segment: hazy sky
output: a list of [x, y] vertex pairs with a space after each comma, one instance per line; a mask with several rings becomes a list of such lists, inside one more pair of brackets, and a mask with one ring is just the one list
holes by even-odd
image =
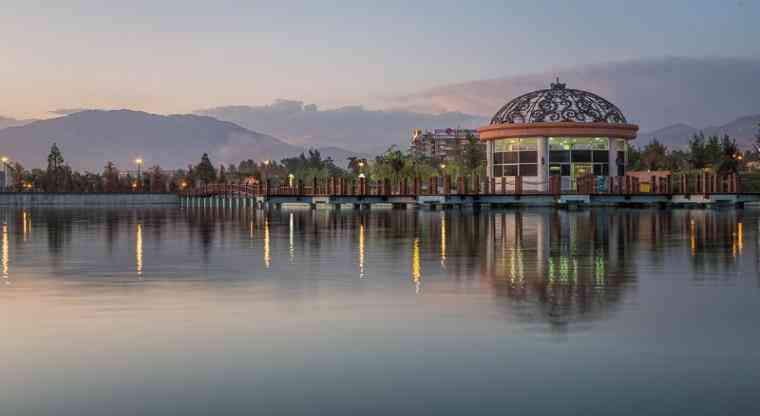
[[579, 64], [663, 56], [731, 56], [760, 57], [760, 1], [521, 1], [517, 2], [497, 1], [318, 1], [300, 2], [156, 0], [106, 1], [70, 0], [66, 1], [2, 0], [0, 19], [0, 115], [20, 117], [45, 117], [56, 108], [134, 108], [163, 113], [184, 112], [217, 105], [270, 103], [275, 98], [300, 99], [326, 106], [369, 103], [377, 97], [403, 94], [439, 84], [513, 75]]

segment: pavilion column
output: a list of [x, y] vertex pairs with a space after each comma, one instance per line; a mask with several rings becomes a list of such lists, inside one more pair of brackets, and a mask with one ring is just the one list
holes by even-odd
[[609, 176], [614, 177], [618, 175], [617, 151], [626, 149], [619, 149], [619, 141], [614, 138], [608, 138], [609, 144], [608, 148], [609, 156], [608, 155], [609, 161], [608, 165], [609, 167]]
[[538, 183], [540, 184], [537, 191], [544, 192], [548, 191], [548, 183], [549, 154], [548, 137], [538, 137], [538, 170], [537, 168], [538, 175]]
[[486, 176], [490, 178], [493, 177], [493, 157], [494, 149], [495, 145], [493, 140], [486, 141], [486, 143], [487, 168], [486, 172]]

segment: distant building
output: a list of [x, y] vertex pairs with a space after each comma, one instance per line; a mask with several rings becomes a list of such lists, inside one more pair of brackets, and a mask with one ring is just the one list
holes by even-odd
[[479, 134], [477, 130], [473, 129], [451, 128], [430, 130], [414, 129], [410, 144], [410, 151], [416, 154], [426, 156], [439, 161], [449, 161], [454, 160], [467, 142], [471, 136], [479, 141]]

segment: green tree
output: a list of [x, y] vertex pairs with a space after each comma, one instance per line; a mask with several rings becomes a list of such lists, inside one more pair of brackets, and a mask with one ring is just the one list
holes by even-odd
[[659, 170], [667, 168], [668, 164], [668, 148], [655, 138], [648, 144], [647, 144], [642, 152], [641, 159], [642, 167], [647, 170]]
[[46, 192], [56, 192], [63, 191], [64, 181], [65, 183], [64, 160], [61, 152], [56, 143], [53, 143], [51, 147], [50, 152], [47, 159], [48, 163], [43, 187]]
[[486, 162], [486, 152], [484, 147], [472, 133], [467, 133], [467, 141], [458, 154], [457, 160], [463, 167], [466, 175], [477, 174], [481, 174], [484, 169]]
[[723, 148], [721, 139], [716, 135], [712, 135], [707, 140], [705, 148], [706, 156], [710, 162], [710, 166], [714, 168], [720, 165], [723, 158]]
[[668, 160], [667, 169], [673, 171], [685, 171], [689, 169], [690, 165], [690, 156], [688, 152], [681, 150], [675, 150], [670, 152], [668, 156]]
[[26, 177], [28, 173], [26, 171], [22, 165], [18, 162], [14, 162], [13, 164], [9, 165], [8, 171], [10, 180], [15, 191], [23, 191], [24, 187], [27, 182]]
[[109, 161], [104, 168], [102, 176], [103, 182], [103, 192], [119, 192], [119, 172], [113, 162]]
[[642, 170], [642, 154], [641, 150], [637, 147], [629, 144], [627, 151], [628, 162], [627, 165], [627, 170], [633, 171], [637, 171]]
[[721, 140], [722, 157], [720, 163], [718, 171], [723, 174], [738, 173], [741, 162], [739, 158], [741, 154], [735, 140], [730, 138], [728, 135], [724, 135]]
[[710, 158], [707, 152], [706, 141], [703, 133], [702, 132], [693, 135], [689, 142], [688, 149], [689, 147], [689, 160], [690, 164], [693, 169], [703, 169], [709, 166], [711, 162]]
[[194, 167], [193, 172], [193, 176], [196, 181], [207, 184], [214, 182], [216, 179], [216, 171], [210, 160], [208, 155], [204, 153], [199, 164]]
[[219, 183], [226, 184], [228, 180], [225, 167], [223, 164], [220, 164], [219, 172], [217, 176], [217, 182]]

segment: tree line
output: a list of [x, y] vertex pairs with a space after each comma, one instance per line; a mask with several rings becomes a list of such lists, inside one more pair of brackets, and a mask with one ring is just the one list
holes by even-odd
[[[484, 148], [475, 137], [469, 137], [466, 143], [455, 148], [453, 159], [444, 161], [393, 146], [373, 159], [350, 157], [346, 168], [339, 167], [330, 157], [325, 157], [317, 150], [311, 149], [297, 156], [278, 161], [245, 159], [236, 164], [213, 164], [208, 154], [203, 154], [197, 164], [190, 164], [187, 168], [167, 171], [156, 165], [146, 169], [138, 174], [134, 171], [122, 171], [112, 162], [107, 162], [101, 172], [76, 172], [66, 163], [60, 148], [54, 142], [47, 159], [47, 169], [26, 169], [17, 162], [9, 163], [8, 170], [13, 191], [72, 192], [173, 192], [207, 184], [228, 183], [232, 184], [269, 182], [275, 186], [292, 180], [309, 183], [315, 179], [323, 180], [330, 177], [356, 178], [361, 176], [371, 180], [427, 179], [432, 176], [450, 175], [454, 177], [486, 174], [486, 156]], [[669, 170], [675, 172], [709, 169], [719, 173], [735, 173], [744, 171], [750, 162], [760, 162], [760, 124], [754, 150], [741, 152], [732, 138], [696, 134], [690, 139], [686, 149], [671, 149], [656, 139], [642, 147], [631, 146], [628, 155], [628, 170]]]
[[[736, 173], [746, 169], [747, 163], [758, 160], [758, 153], [754, 151], [742, 152], [736, 144], [735, 140], [726, 135], [722, 137], [714, 135], [706, 138], [703, 133], [693, 134], [686, 149], [670, 149], [655, 138], [642, 148], [631, 146], [628, 156], [628, 170], [638, 171], [655, 170], [666, 170], [678, 172], [709, 169], [720, 174]], [[760, 145], [760, 133], [756, 142]]]

